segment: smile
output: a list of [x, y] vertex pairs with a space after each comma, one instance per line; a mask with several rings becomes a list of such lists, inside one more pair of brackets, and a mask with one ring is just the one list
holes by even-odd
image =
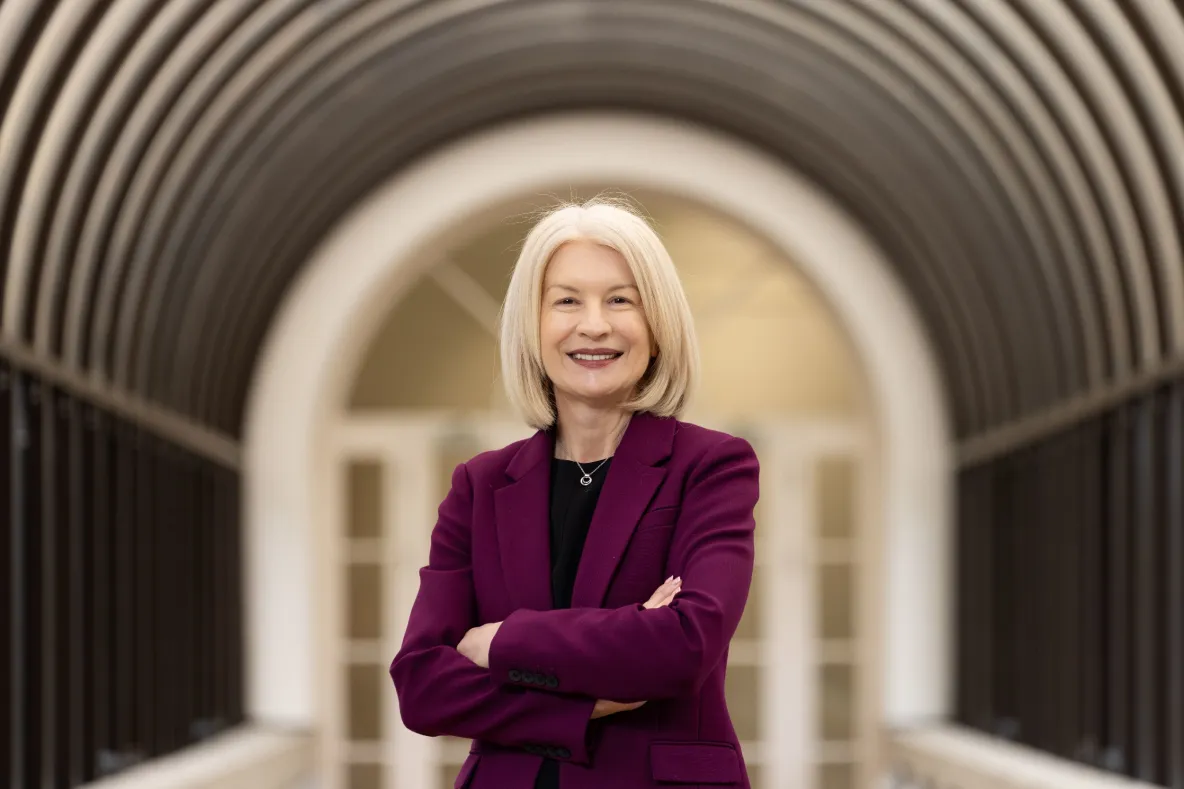
[[578, 353], [573, 353], [568, 355], [573, 359], [579, 361], [607, 361], [615, 359], [622, 355], [621, 353], [602, 353], [598, 354]]

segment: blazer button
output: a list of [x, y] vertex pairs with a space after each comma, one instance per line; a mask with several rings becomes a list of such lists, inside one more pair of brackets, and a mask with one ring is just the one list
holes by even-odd
[[522, 680], [523, 676], [521, 671], [516, 669], [511, 669], [508, 673], [509, 679], [514, 682], [518, 682]]
[[547, 687], [553, 689], [558, 687], [558, 682], [556, 677], [552, 676], [547, 676], [545, 679], [545, 683]]

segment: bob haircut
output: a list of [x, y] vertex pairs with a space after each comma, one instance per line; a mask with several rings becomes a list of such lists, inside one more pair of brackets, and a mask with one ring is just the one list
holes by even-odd
[[620, 202], [597, 198], [586, 202], [562, 205], [544, 215], [529, 232], [515, 266], [501, 311], [499, 339], [502, 376], [508, 399], [530, 426], [540, 430], [552, 427], [557, 419], [552, 385], [544, 370], [540, 344], [541, 297], [546, 268], [556, 251], [568, 241], [590, 241], [617, 251], [626, 261], [636, 281], [642, 305], [657, 353], [625, 408], [631, 411], [646, 411], [658, 416], [680, 417], [699, 381], [699, 352], [692, 314], [672, 259], [655, 231], [641, 216]]

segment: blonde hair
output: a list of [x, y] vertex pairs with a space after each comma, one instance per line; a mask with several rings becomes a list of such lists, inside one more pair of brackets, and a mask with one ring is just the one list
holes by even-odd
[[621, 253], [636, 281], [644, 313], [658, 353], [626, 408], [631, 411], [646, 411], [659, 416], [680, 417], [699, 379], [699, 352], [692, 314], [672, 259], [654, 229], [623, 201], [598, 198], [586, 202], [565, 204], [548, 212], [529, 230], [514, 269], [501, 312], [499, 338], [502, 377], [508, 399], [531, 426], [540, 430], [554, 426], [556, 415], [552, 388], [543, 366], [540, 338], [542, 284], [548, 263], [563, 244], [576, 240], [591, 241]]

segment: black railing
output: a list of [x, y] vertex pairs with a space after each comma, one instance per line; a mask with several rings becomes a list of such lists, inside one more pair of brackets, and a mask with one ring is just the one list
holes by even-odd
[[6, 515], [0, 547], [0, 780], [13, 787], [72, 787], [194, 743], [242, 720], [242, 643], [238, 473], [200, 457], [118, 417], [0, 363], [0, 506]]
[[1011, 455], [963, 470], [959, 482], [957, 649], [957, 719], [964, 724], [1065, 757], [1156, 784], [1184, 789], [1184, 385], [1175, 383]]

